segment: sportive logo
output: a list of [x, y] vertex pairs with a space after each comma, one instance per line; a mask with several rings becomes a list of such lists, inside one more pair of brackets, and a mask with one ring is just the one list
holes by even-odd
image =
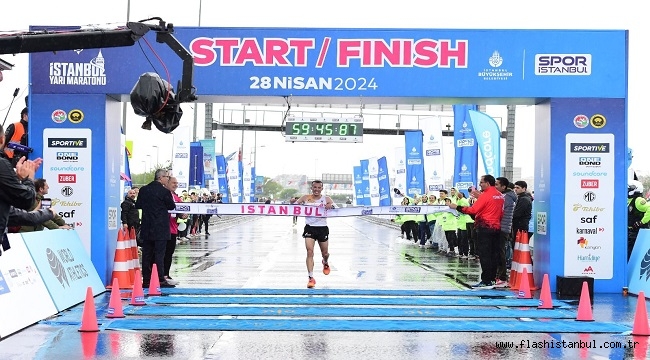
[[48, 147], [53, 148], [59, 147], [62, 148], [87, 148], [87, 138], [48, 138]]
[[579, 153], [610, 153], [610, 143], [570, 143], [570, 152]]
[[542, 76], [578, 76], [576, 75], [587, 76], [591, 75], [592, 59], [591, 54], [535, 54], [535, 75]]

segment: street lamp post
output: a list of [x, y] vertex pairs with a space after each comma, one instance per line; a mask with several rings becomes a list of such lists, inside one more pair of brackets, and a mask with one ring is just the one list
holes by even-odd
[[151, 159], [152, 161], [152, 156], [149, 154], [145, 156], [148, 158], [149, 170], [150, 172], [152, 168], [153, 170]]
[[144, 160], [140, 161], [143, 163], [143, 167], [145, 174], [147, 171], [146, 161]]
[[155, 160], [156, 158], [155, 165], [158, 166], [159, 164], [159, 147], [157, 146], [151, 146], [156, 149], [155, 156], [156, 154]]

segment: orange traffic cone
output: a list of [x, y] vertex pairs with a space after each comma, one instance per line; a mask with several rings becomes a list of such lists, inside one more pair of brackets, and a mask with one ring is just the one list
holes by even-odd
[[524, 299], [531, 299], [532, 297], [529, 284], [527, 270], [524, 266], [522, 275], [517, 298]]
[[132, 296], [131, 298], [130, 305], [137, 306], [141, 306], [146, 305], [144, 299], [144, 295], [142, 285], [142, 280], [139, 269], [135, 273], [135, 282], [133, 286]]
[[131, 247], [133, 263], [133, 269], [136, 270], [140, 270], [140, 264], [138, 252], [137, 237], [136, 233], [135, 228], [131, 228], [130, 234], [131, 243]]
[[86, 297], [83, 310], [81, 326], [77, 331], [84, 332], [95, 332], [99, 331], [92, 289], [92, 287], [87, 287]]
[[548, 274], [544, 274], [541, 290], [538, 309], [553, 309], [553, 305], [551, 296], [549, 278]]
[[152, 271], [149, 289], [148, 294], [150, 296], [157, 296], [161, 295], [159, 278], [158, 276], [157, 265], [154, 263], [152, 267]]
[[643, 336], [650, 336], [650, 330], [648, 322], [648, 317], [645, 297], [643, 291], [639, 291], [636, 310], [632, 332], [632, 335]]
[[527, 269], [527, 275], [528, 279], [529, 290], [536, 290], [533, 274], [532, 258], [530, 253], [529, 242], [527, 233], [522, 233], [521, 238], [520, 250], [518, 262], [518, 267], [516, 283], [514, 290], [519, 289], [519, 285], [522, 281], [521, 277], [523, 273], [523, 269]]
[[119, 286], [119, 282], [116, 277], [113, 282], [110, 299], [107, 311], [106, 318], [124, 318], [125, 316], [123, 312], [122, 304], [121, 302]]
[[[114, 264], [112, 276], [112, 279], [118, 279], [120, 286], [124, 289], [130, 289], [133, 285], [133, 279], [135, 275], [130, 273], [134, 271], [131, 267], [132, 258], [129, 242], [125, 237], [125, 233], [122, 229], [118, 230], [117, 246], [115, 251]], [[107, 288], [111, 288], [111, 286], [107, 286]]]
[[583, 283], [578, 309], [578, 313], [577, 316], [576, 321], [594, 321], [593, 316], [591, 305], [590, 295], [589, 294], [588, 284], [585, 280]]
[[517, 285], [517, 280], [519, 268], [520, 249], [521, 239], [521, 231], [518, 231], [515, 238], [515, 242], [513, 252], [513, 256], [511, 264], [509, 283], [510, 288], [514, 290]]

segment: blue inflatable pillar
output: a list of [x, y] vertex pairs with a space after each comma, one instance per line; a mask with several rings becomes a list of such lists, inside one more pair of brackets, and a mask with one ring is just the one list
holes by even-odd
[[45, 179], [50, 187], [48, 195], [52, 200], [52, 206], [78, 233], [103, 283], [108, 285], [112, 274], [118, 228], [121, 224], [119, 214], [121, 198], [120, 189], [120, 158], [124, 150], [120, 148], [120, 132], [121, 104], [105, 95], [65, 94], [31, 94], [30, 99], [31, 106], [30, 113], [29, 143], [34, 149], [33, 158], [42, 157], [44, 162], [37, 176]]
[[535, 224], [533, 262], [535, 280], [540, 283], [544, 274], [549, 273], [551, 289], [555, 289], [556, 275], [594, 277], [594, 292], [620, 292], [626, 280], [626, 210], [627, 169], [625, 160], [627, 156], [626, 99], [552, 99], [536, 106], [535, 173], [533, 220]]

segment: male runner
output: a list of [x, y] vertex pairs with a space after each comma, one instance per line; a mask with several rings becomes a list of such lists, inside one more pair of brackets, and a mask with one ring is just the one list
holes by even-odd
[[[307, 287], [312, 288], [315, 286], [316, 282], [313, 276], [314, 258], [314, 246], [316, 241], [318, 241], [322, 256], [323, 272], [327, 276], [330, 272], [330, 268], [328, 264], [329, 253], [328, 252], [328, 242], [329, 229], [327, 225], [327, 219], [323, 217], [306, 216], [304, 230], [302, 235], [305, 240], [305, 244], [307, 252], [306, 262], [309, 280]], [[322, 196], [323, 183], [319, 180], [314, 180], [311, 184], [311, 190], [312, 194], [308, 195], [304, 195], [296, 201], [297, 204], [323, 207], [326, 209], [334, 209], [334, 204], [330, 196]]]

